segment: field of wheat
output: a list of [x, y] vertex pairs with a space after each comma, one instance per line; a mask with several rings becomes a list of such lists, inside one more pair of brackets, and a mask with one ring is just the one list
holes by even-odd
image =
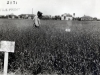
[[[69, 21], [49, 20], [41, 20], [41, 24], [39, 28], [35, 28], [35, 27], [32, 20], [22, 20], [0, 19], [0, 40], [15, 41], [15, 52], [13, 53], [9, 53], [9, 57], [8, 72], [16, 73], [16, 75], [18, 74], [25, 75], [26, 72], [26, 75], [46, 74], [55, 74], [82, 75], [99, 75], [100, 73], [100, 22], [98, 21]], [[3, 63], [4, 53], [2, 52], [0, 52], [0, 69], [2, 72], [3, 68]], [[70, 28], [71, 30], [70, 32], [66, 32], [65, 30], [66, 28]]]

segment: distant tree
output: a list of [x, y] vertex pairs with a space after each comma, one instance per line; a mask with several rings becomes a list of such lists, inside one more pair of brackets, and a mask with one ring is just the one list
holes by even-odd
[[76, 19], [79, 21], [81, 21], [81, 18], [79, 17]]
[[61, 17], [59, 16], [55, 16], [55, 20], [61, 20]]
[[75, 13], [73, 13], [73, 17], [75, 17]]
[[49, 15], [43, 15], [41, 19], [46, 20], [50, 20], [51, 18], [51, 16]]
[[94, 17], [93, 20], [97, 21], [97, 19], [98, 18]]
[[79, 17], [75, 17], [77, 18], [73, 18], [73, 20], [81, 21], [81, 18]]
[[97, 19], [97, 21], [100, 21], [100, 19]]
[[0, 18], [4, 18], [3, 19], [7, 17], [3, 16], [5, 15], [1, 15]]

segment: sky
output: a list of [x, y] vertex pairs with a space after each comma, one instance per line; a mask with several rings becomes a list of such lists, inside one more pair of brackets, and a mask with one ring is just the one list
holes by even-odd
[[[4, 14], [2, 15], [10, 14], [12, 13], [16, 15], [23, 14], [32, 14], [32, 8], [33, 10], [33, 14], [36, 14], [38, 10], [39, 12], [40, 10], [43, 14], [44, 15], [53, 15], [51, 16], [57, 15], [61, 15], [65, 13], [69, 13], [69, 14], [73, 15], [74, 12], [76, 17], [80, 17], [85, 15], [95, 17], [100, 18], [100, 8], [99, 10], [100, 6], [100, 0], [0, 0], [0, 15]], [[8, 1], [15, 1], [18, 3], [16, 4], [7, 4]], [[7, 11], [5, 10], [6, 8], [7, 10]]]

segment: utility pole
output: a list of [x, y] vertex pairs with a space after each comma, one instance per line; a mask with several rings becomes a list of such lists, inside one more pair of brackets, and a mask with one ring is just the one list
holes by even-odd
[[32, 9], [32, 15], [33, 13], [33, 7]]

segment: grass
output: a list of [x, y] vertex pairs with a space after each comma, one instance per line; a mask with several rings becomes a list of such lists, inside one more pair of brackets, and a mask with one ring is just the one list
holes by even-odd
[[[73, 74], [75, 75], [83, 73], [88, 74], [92, 73], [95, 75], [96, 75], [96, 72], [99, 75], [100, 69], [99, 70], [100, 63], [99, 65], [100, 59], [100, 41], [100, 22], [98, 21], [67, 21], [49, 20], [42, 20], [41, 23], [42, 24], [39, 29], [34, 27], [33, 24], [32, 20], [10, 20], [4, 19], [6, 20], [0, 19], [0, 40], [4, 40], [15, 41], [16, 43], [15, 48], [15, 52], [9, 54], [9, 72], [13, 72], [14, 73], [18, 70], [21, 74], [28, 73], [30, 73], [30, 75], [34, 73], [35, 74], [39, 73], [44, 74], [58, 73], [63, 74], [61, 73], [68, 74]], [[71, 32], [66, 32], [65, 29], [67, 28], [69, 27], [71, 28]], [[1, 62], [3, 63], [3, 53], [0, 53]]]

